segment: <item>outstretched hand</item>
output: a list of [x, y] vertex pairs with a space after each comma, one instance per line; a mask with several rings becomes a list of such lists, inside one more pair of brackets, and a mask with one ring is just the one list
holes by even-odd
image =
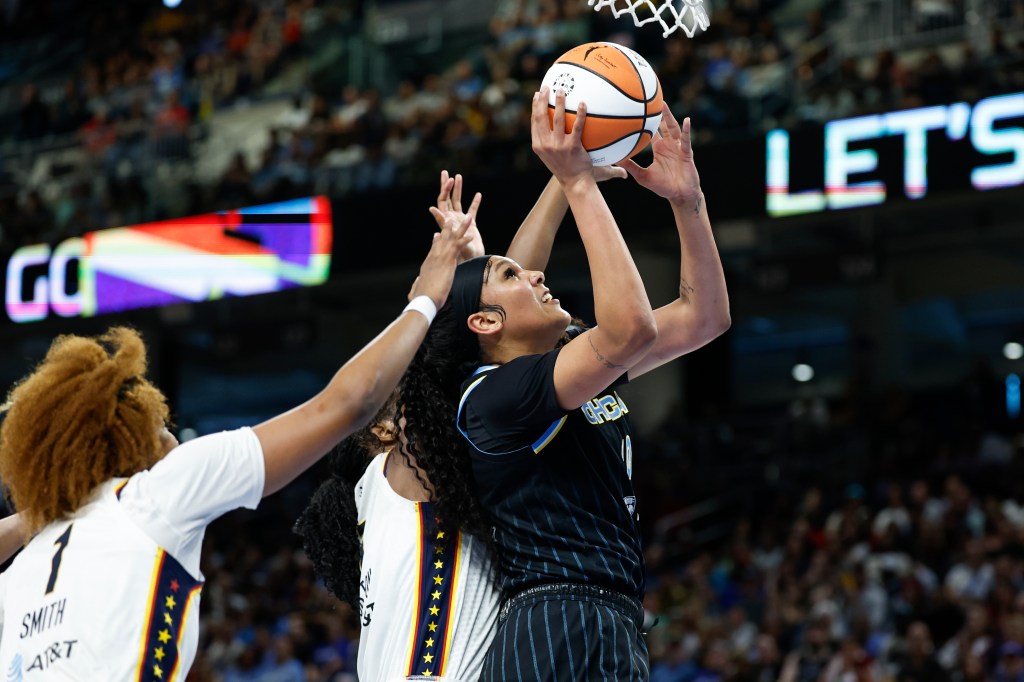
[[[443, 224], [440, 232], [434, 234], [431, 248], [421, 266], [419, 274], [410, 291], [410, 299], [420, 295], [428, 295], [438, 308], [442, 307], [448, 296], [453, 280], [455, 268], [459, 261], [458, 256], [471, 240], [471, 236], [467, 234], [475, 219], [481, 197], [477, 193], [467, 213], [458, 218], [454, 212], [448, 212], [443, 218]], [[441, 213], [434, 207], [429, 207], [432, 214]]]
[[[440, 188], [436, 206], [437, 211], [431, 210], [439, 229], [443, 229], [447, 215], [452, 214], [455, 219], [460, 222], [467, 214], [463, 212], [462, 201], [463, 178], [460, 173], [451, 178], [447, 170], [442, 170], [440, 178]], [[485, 248], [474, 216], [473, 220], [468, 228], [466, 234], [469, 238], [469, 242], [459, 255], [460, 262], [485, 254]], [[480, 192], [473, 197], [479, 207]]]
[[682, 126], [677, 122], [666, 102], [663, 106], [662, 118], [659, 128], [659, 133], [652, 141], [654, 159], [651, 165], [645, 168], [640, 166], [629, 158], [619, 164], [643, 186], [674, 203], [682, 205], [690, 205], [697, 201], [701, 195], [700, 180], [694, 161], [691, 143], [691, 126], [689, 117], [684, 119]]

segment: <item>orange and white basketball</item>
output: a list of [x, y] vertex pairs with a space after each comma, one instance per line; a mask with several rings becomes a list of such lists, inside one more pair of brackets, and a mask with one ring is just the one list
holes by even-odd
[[566, 132], [570, 131], [575, 122], [578, 103], [584, 101], [588, 110], [581, 139], [595, 166], [610, 165], [636, 154], [649, 144], [661, 120], [663, 95], [658, 77], [647, 61], [634, 51], [624, 46], [608, 42], [594, 42], [577, 46], [560, 56], [545, 75], [541, 85], [549, 87], [549, 116], [553, 119], [556, 89], [563, 89], [566, 94]]

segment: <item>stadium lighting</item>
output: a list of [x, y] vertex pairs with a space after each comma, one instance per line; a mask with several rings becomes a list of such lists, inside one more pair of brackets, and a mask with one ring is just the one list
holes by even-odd
[[803, 383], [812, 380], [815, 374], [813, 367], [805, 363], [796, 363], [791, 370], [792, 377], [797, 381]]
[[1003, 348], [1004, 357], [1010, 360], [1018, 360], [1024, 357], [1024, 345], [1018, 342], [1007, 342]]

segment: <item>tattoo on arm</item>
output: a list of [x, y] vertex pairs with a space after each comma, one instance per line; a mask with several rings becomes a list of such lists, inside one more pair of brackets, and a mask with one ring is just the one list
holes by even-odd
[[625, 365], [620, 365], [613, 363], [607, 359], [600, 353], [594, 344], [590, 335], [587, 335], [588, 341], [595, 354], [596, 358], [605, 365], [608, 369], [623, 369]]
[[694, 215], [699, 215], [701, 204], [702, 204], [703, 196], [701, 193], [698, 197], [695, 203], [694, 211]]
[[681, 278], [680, 285], [680, 298], [686, 303], [690, 303], [690, 296], [695, 293], [695, 289], [684, 279]]

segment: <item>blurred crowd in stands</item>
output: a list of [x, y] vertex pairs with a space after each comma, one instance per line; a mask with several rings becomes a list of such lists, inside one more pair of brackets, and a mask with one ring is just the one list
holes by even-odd
[[[711, 3], [711, 30], [690, 40], [680, 30], [665, 40], [655, 27], [635, 28], [629, 18], [614, 19], [609, 11], [596, 13], [581, 0], [502, 0], [475, 44], [435, 69], [425, 58], [416, 73], [393, 73], [394, 86], [369, 87], [359, 82], [314, 86], [308, 67], [329, 43], [360, 32], [361, 3], [338, 0], [222, 0], [170, 11], [154, 3], [130, 3], [88, 15], [85, 52], [79, 64], [45, 88], [24, 83], [16, 118], [0, 132], [0, 250], [113, 226], [317, 192], [333, 195], [385, 189], [397, 183], [431, 183], [439, 167], [476, 174], [503, 173], [531, 167], [528, 104], [547, 68], [564, 50], [588, 40], [606, 39], [630, 45], [651, 61], [661, 78], [665, 97], [678, 115], [691, 115], [699, 144], [881, 110], [976, 99], [987, 94], [1024, 90], [1024, 0], [984, 3], [984, 46], [961, 40], [906, 53], [883, 48], [873, 57], [842, 57], [832, 21], [848, 12], [838, 0], [820, 0], [799, 20], [779, 27], [774, 17], [785, 0], [731, 0]], [[307, 77], [285, 93], [293, 104], [263, 130], [247, 133], [267, 139], [259, 150], [239, 148], [216, 180], [199, 184], [195, 169], [214, 162], [205, 151], [206, 124], [219, 109], [268, 97], [272, 83], [298, 64]], [[914, 27], [966, 33], [962, 2], [908, 3]], [[71, 147], [80, 153], [59, 155], [38, 168], [36, 150]], [[339, 56], [328, 69], [344, 72], [348, 65]], [[31, 3], [14, 4], [32, 19]]]

